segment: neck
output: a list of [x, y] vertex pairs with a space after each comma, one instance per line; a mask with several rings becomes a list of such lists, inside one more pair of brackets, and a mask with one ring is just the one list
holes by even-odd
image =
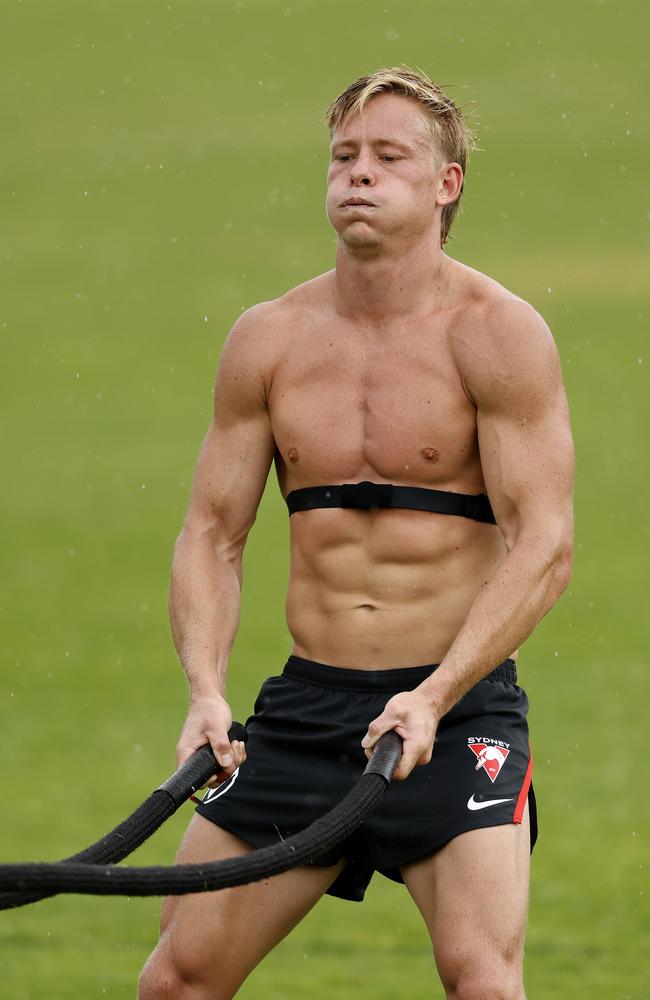
[[336, 256], [335, 285], [338, 312], [353, 320], [373, 322], [385, 321], [400, 315], [417, 313], [431, 307], [440, 294], [443, 263], [447, 259], [441, 248], [439, 239], [429, 235], [417, 241], [396, 248], [378, 247], [360, 250], [348, 248], [339, 239]]

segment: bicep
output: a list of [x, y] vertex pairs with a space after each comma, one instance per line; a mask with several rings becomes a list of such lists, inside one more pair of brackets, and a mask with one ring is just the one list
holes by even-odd
[[508, 547], [525, 531], [535, 543], [542, 538], [558, 548], [570, 543], [572, 531], [572, 497], [574, 470], [574, 453], [568, 407], [557, 350], [549, 332], [538, 316], [533, 322], [528, 315], [521, 328], [515, 330], [514, 342], [510, 342], [506, 331], [505, 351], [482, 374], [477, 403], [477, 429], [482, 469], [488, 495]]
[[213, 420], [202, 443], [195, 470], [188, 513], [184, 527], [212, 534], [215, 543], [226, 555], [242, 546], [254, 521], [273, 458], [275, 446], [264, 390], [263, 360], [245, 335], [237, 340], [232, 333], [223, 350], [216, 376]]
[[536, 531], [551, 531], [561, 537], [567, 532], [571, 516], [573, 473], [573, 448], [565, 399], [558, 393], [548, 401], [543, 412], [529, 418], [498, 412], [478, 413], [477, 419], [481, 460], [486, 489], [498, 523], [509, 546], [526, 527]]

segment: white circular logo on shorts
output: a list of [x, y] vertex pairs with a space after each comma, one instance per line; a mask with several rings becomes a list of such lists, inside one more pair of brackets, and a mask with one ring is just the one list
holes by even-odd
[[239, 773], [239, 768], [237, 768], [230, 777], [215, 788], [210, 788], [202, 800], [202, 804], [205, 804], [218, 798], [227, 792], [234, 785]]

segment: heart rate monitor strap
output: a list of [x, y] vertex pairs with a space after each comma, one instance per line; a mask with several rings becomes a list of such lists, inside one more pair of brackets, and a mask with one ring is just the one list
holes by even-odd
[[287, 496], [286, 501], [290, 515], [296, 512], [314, 509], [335, 508], [354, 508], [362, 510], [386, 509], [409, 509], [460, 516], [486, 523], [497, 524], [488, 497], [484, 494], [466, 494], [420, 487], [412, 487], [363, 481], [358, 483], [308, 487], [291, 491]]

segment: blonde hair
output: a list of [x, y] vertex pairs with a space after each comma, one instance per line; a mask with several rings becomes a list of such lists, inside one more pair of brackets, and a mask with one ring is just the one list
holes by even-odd
[[[331, 135], [349, 116], [361, 112], [367, 101], [381, 93], [392, 93], [416, 100], [420, 105], [427, 120], [432, 138], [448, 162], [457, 162], [462, 168], [464, 176], [471, 152], [475, 147], [475, 139], [472, 131], [466, 122], [463, 113], [425, 73], [404, 67], [381, 69], [360, 78], [346, 88], [331, 104], [325, 117]], [[447, 242], [450, 228], [459, 208], [460, 200], [464, 186], [464, 181], [456, 201], [443, 207], [441, 225], [441, 245]]]

